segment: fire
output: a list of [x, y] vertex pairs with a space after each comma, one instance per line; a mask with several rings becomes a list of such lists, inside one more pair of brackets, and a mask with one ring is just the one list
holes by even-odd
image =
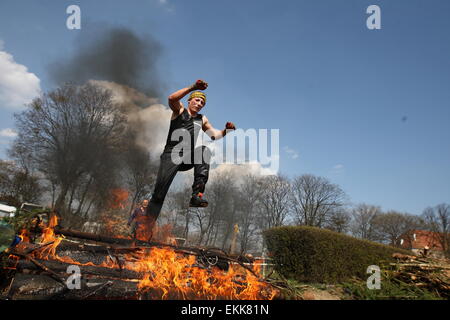
[[[138, 249], [132, 254], [124, 254], [125, 261], [122, 267], [141, 273], [143, 278], [139, 280], [137, 287], [140, 297], [155, 299], [238, 299], [252, 300], [271, 299], [278, 293], [258, 278], [259, 270], [256, 266], [252, 272], [236, 264], [232, 264], [228, 270], [224, 271], [215, 267], [209, 268], [199, 265], [195, 256], [178, 253], [173, 248], [160, 248], [154, 247], [147, 249]], [[61, 257], [57, 255], [56, 250], [64, 238], [55, 235], [54, 228], [58, 224], [57, 216], [52, 216], [47, 227], [43, 229], [41, 241], [41, 245], [45, 245], [42, 249], [36, 250], [33, 254], [40, 259], [52, 259], [66, 263], [84, 266], [92, 266], [114, 268], [119, 268], [116, 262], [111, 259], [107, 259], [100, 265], [96, 265], [90, 262], [86, 263], [80, 263], [67, 256]], [[160, 230], [163, 235], [166, 230]]]
[[[96, 266], [96, 265], [90, 262], [86, 263], [81, 263], [72, 259], [72, 258], [66, 256], [62, 257], [56, 254], [56, 250], [59, 245], [64, 238], [60, 236], [56, 236], [54, 232], [54, 228], [58, 225], [58, 219], [56, 215], [52, 215], [50, 219], [47, 227], [43, 229], [40, 244], [49, 244], [41, 249], [36, 251], [35, 255], [40, 259], [53, 259], [61, 262], [86, 266]], [[117, 267], [116, 263], [109, 259], [98, 266], [103, 267], [108, 267], [112, 268]]]
[[[224, 271], [217, 268], [207, 269], [197, 265], [195, 256], [186, 257], [177, 253], [172, 249], [153, 248], [145, 254], [140, 261], [134, 263], [131, 267], [133, 270], [144, 273], [144, 277], [139, 283], [138, 287], [141, 292], [149, 294], [151, 298], [172, 299], [238, 299], [249, 300], [272, 299], [277, 292], [268, 290], [267, 285], [246, 269], [232, 265], [228, 271]], [[256, 267], [255, 274], [259, 272]]]
[[21, 242], [30, 242], [30, 237], [29, 239], [28, 231], [26, 229], [22, 229], [20, 232], [19, 237], [21, 238]]
[[58, 218], [56, 215], [52, 215], [48, 223], [47, 227], [43, 229], [40, 243], [43, 244], [52, 243], [38, 251], [38, 257], [42, 259], [43, 258], [48, 258], [48, 256], [56, 257], [56, 249], [61, 242], [63, 238], [61, 237], [56, 237], [54, 232], [54, 228], [58, 225]]
[[129, 193], [127, 190], [121, 189], [113, 189], [112, 191], [111, 189], [112, 198], [110, 208], [113, 209], [124, 209], [126, 205], [127, 201], [129, 197]]
[[42, 245], [44, 243], [50, 242], [55, 240], [54, 231], [55, 225], [56, 227], [58, 223], [58, 219], [56, 215], [52, 215], [50, 218], [48, 225], [48, 226], [43, 230], [41, 240]]

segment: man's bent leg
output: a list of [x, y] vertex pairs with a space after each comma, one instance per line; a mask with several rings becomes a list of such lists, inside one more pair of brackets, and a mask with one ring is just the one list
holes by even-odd
[[147, 210], [147, 214], [153, 217], [155, 221], [158, 217], [162, 208], [164, 201], [171, 184], [177, 172], [179, 164], [174, 164], [169, 153], [167, 154], [163, 153], [160, 158], [161, 160], [153, 194], [148, 206]]
[[204, 193], [205, 187], [209, 177], [210, 164], [211, 158], [211, 151], [205, 145], [200, 148], [196, 148], [196, 152], [202, 151], [201, 163], [194, 163], [194, 182], [192, 188], [193, 194]]
[[203, 156], [201, 159], [201, 163], [194, 163], [194, 182], [192, 186], [192, 196], [191, 200], [190, 205], [196, 207], [206, 207], [208, 204], [208, 202], [202, 198], [209, 175], [210, 164], [211, 154], [210, 150], [206, 146], [202, 146], [201, 151], [203, 152]]

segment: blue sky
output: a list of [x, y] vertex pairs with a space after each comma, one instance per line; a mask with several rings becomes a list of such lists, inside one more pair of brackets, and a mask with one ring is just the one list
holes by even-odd
[[[309, 0], [302, 1], [248, 0], [239, 1], [181, 0], [76, 1], [50, 0], [32, 1], [2, 0], [0, 4], [0, 39], [3, 43], [3, 51], [11, 55], [16, 63], [24, 66], [40, 80], [40, 88], [45, 91], [54, 88], [48, 73], [49, 63], [71, 56], [76, 50], [75, 41], [79, 33], [93, 33], [99, 25], [124, 26], [139, 35], [150, 34], [162, 44], [163, 52], [157, 66], [162, 78], [163, 97], [201, 77], [209, 82], [207, 107], [203, 111], [215, 126], [219, 127], [231, 120], [240, 128], [280, 128], [280, 172], [292, 176], [308, 173], [326, 177], [340, 185], [354, 203], [364, 202], [381, 206], [385, 211], [390, 209], [420, 214], [425, 207], [450, 201], [450, 34], [450, 1]], [[7, 129], [14, 129], [13, 113], [20, 107], [0, 105], [0, 158], [6, 158], [5, 150], [10, 140]], [[66, 25], [66, 8], [73, 4], [81, 6], [82, 30], [67, 30]], [[367, 7], [374, 4], [381, 8], [381, 30], [370, 30], [366, 27]]]

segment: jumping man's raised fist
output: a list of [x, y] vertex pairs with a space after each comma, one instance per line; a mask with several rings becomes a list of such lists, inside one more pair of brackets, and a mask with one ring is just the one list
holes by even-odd
[[204, 90], [208, 87], [208, 83], [203, 80], [199, 79], [201, 80], [197, 80], [193, 86], [192, 84], [192, 89], [195, 90]]
[[227, 130], [234, 130], [236, 129], [234, 124], [231, 122], [227, 122], [225, 128]]

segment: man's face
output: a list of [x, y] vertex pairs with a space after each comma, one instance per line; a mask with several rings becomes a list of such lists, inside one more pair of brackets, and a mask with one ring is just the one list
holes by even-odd
[[149, 201], [148, 200], [144, 200], [142, 203], [142, 205], [144, 208], [148, 206]]
[[191, 99], [190, 98], [188, 108], [192, 111], [196, 113], [197, 113], [204, 107], [205, 103], [205, 102], [202, 98], [198, 97], [196, 97]]

